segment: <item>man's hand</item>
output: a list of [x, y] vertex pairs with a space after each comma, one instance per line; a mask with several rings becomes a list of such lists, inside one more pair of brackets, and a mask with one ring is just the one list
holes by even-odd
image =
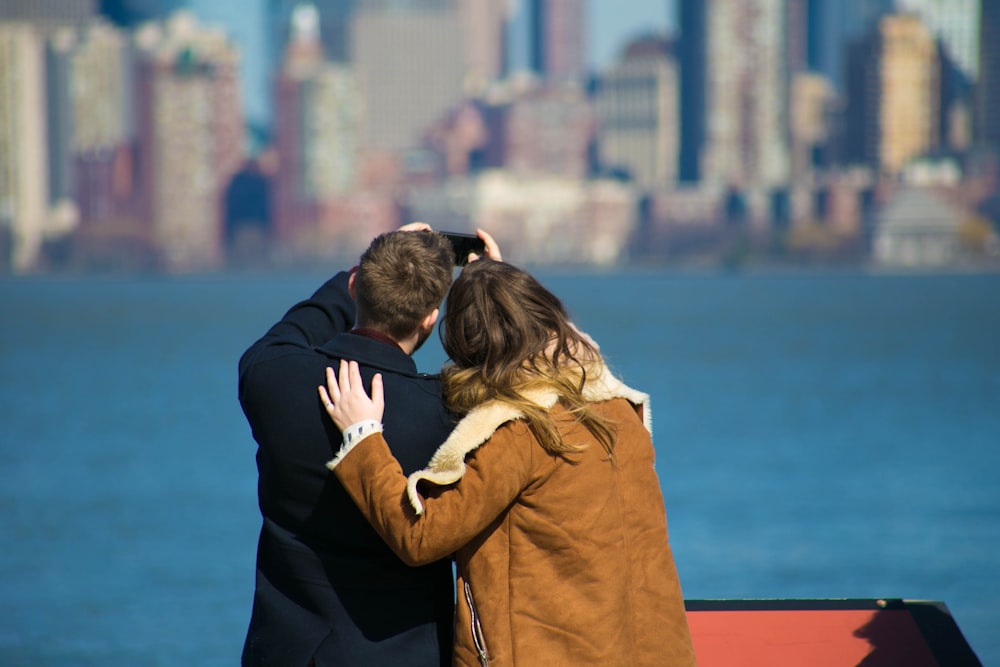
[[384, 411], [384, 400], [382, 378], [381, 374], [375, 374], [372, 380], [372, 395], [370, 399], [365, 391], [357, 362], [341, 360], [339, 374], [328, 366], [326, 370], [327, 386], [318, 386], [319, 394], [327, 413], [338, 428], [342, 431], [353, 424], [370, 419], [381, 422]]
[[397, 231], [432, 231], [432, 228], [427, 223], [419, 222], [413, 222], [407, 224], [400, 227]]
[[[476, 235], [485, 242], [485, 252], [483, 256], [496, 261], [503, 261], [500, 249], [494, 238], [487, 232], [481, 229], [477, 229]], [[400, 227], [397, 231], [433, 231], [429, 224], [421, 222], [412, 222]], [[480, 255], [475, 253], [471, 253], [468, 261], [474, 261], [480, 259]]]

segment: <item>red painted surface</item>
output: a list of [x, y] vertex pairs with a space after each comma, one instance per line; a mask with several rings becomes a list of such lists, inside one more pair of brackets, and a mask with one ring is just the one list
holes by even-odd
[[783, 666], [836, 667], [854, 666], [861, 667], [939, 667], [909, 611], [894, 610], [744, 610], [688, 611], [688, 617], [699, 667], [779, 667]]

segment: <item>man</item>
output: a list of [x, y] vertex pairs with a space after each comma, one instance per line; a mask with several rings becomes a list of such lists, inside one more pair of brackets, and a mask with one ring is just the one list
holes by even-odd
[[452, 428], [452, 420], [442, 405], [438, 377], [418, 373], [411, 355], [432, 331], [453, 274], [453, 252], [446, 239], [419, 222], [374, 239], [355, 270], [339, 273], [319, 288], [311, 298], [296, 305], [242, 356], [239, 365], [239, 400], [258, 444], [259, 500], [263, 523], [258, 542], [256, 584], [252, 614], [242, 658], [243, 665], [303, 666], [404, 664], [434, 666], [450, 664], [454, 600], [452, 568], [448, 561], [411, 569], [398, 560], [372, 529], [325, 465], [340, 447], [341, 435], [327, 418], [315, 388], [325, 380], [325, 368], [346, 359], [359, 361], [366, 383], [376, 371], [383, 376], [386, 397], [393, 407], [383, 422], [397, 459], [406, 474], [423, 467]]

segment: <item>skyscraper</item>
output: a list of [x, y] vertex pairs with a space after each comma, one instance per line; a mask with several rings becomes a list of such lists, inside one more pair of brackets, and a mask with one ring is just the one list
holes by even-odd
[[802, 71], [809, 68], [809, 0], [787, 0], [786, 4], [787, 8], [786, 21], [787, 43], [786, 49], [788, 66], [791, 73]]
[[841, 92], [845, 84], [846, 53], [851, 43], [867, 35], [885, 14], [913, 12], [920, 16], [936, 37], [941, 39], [945, 52], [969, 81], [974, 81], [978, 75], [978, 51], [980, 2], [985, 7], [991, 0], [975, 0], [807, 0], [807, 48], [809, 65], [812, 69], [826, 75]]
[[940, 131], [943, 147], [956, 150], [964, 150], [969, 147], [973, 112], [972, 88], [979, 76], [980, 0], [896, 0], [897, 12], [908, 12], [919, 16], [940, 44]]
[[896, 12], [911, 12], [918, 15], [935, 36], [940, 39], [944, 53], [958, 68], [969, 81], [975, 81], [978, 75], [980, 0], [896, 0]]
[[132, 159], [135, 136], [132, 71], [133, 61], [127, 35], [109, 23], [101, 21], [87, 26], [80, 34], [69, 55], [70, 67], [69, 83], [72, 123], [72, 148], [75, 186], [74, 197], [80, 210], [82, 228], [128, 218], [135, 224], [136, 189]]
[[77, 38], [73, 28], [62, 28], [55, 31], [47, 41], [45, 53], [46, 115], [49, 173], [49, 198], [53, 203], [62, 201], [68, 203], [72, 195], [72, 144], [73, 126], [71, 92], [71, 71], [69, 53]]
[[826, 76], [838, 91], [843, 92], [845, 85], [846, 54], [849, 44], [869, 33], [881, 16], [893, 10], [895, 0], [807, 0], [807, 57], [810, 69]]
[[[433, 61], [442, 59], [428, 54], [434, 42], [439, 43], [437, 50], [447, 52], [457, 47], [462, 54], [444, 66], [444, 77], [430, 70], [420, 75], [429, 77], [433, 86], [453, 89], [456, 84], [443, 80], [456, 77], [462, 90], [473, 95], [504, 74], [506, 65], [506, 27], [511, 3], [501, 0], [260, 0], [265, 3], [267, 42], [265, 62], [269, 90], [277, 79], [290, 41], [291, 16], [296, 7], [307, 5], [315, 9], [319, 18], [319, 35], [326, 60], [356, 67], [359, 81], [374, 76], [392, 76], [399, 68], [392, 63], [398, 59], [405, 70], [410, 66], [394, 40], [405, 34], [422, 53], [416, 53], [417, 61], [439, 68]], [[376, 84], [376, 98], [390, 99], [383, 86]], [[437, 27], [432, 26], [430, 16], [438, 16]], [[451, 35], [441, 35], [442, 30], [454, 30]], [[407, 26], [406, 15], [413, 18], [412, 25]], [[461, 75], [449, 74], [457, 68], [461, 68]], [[356, 22], [358, 14], [369, 15]], [[426, 96], [422, 94], [419, 101], [424, 104]], [[420, 42], [426, 36], [431, 44]], [[388, 144], [399, 143], [390, 137]]]
[[976, 93], [975, 139], [978, 144], [990, 147], [995, 150], [1000, 150], [1000, 77], [1000, 4], [994, 0], [982, 0], [981, 7], [979, 43], [980, 47], [978, 68], [979, 78]]
[[185, 0], [99, 0], [98, 4], [102, 14], [115, 23], [121, 26], [131, 27], [147, 21], [155, 20], [164, 18], [171, 13], [179, 9], [185, 4]]
[[350, 23], [352, 15], [359, 0], [314, 0], [307, 2], [300, 0], [266, 0], [269, 64], [275, 70], [280, 69], [287, 48], [293, 36], [290, 30], [293, 12], [299, 5], [311, 5], [316, 10], [319, 22], [318, 31], [324, 53], [327, 59], [336, 62], [348, 62], [350, 55]]
[[79, 35], [70, 55], [70, 83], [73, 120], [73, 147], [75, 153], [96, 152], [109, 149], [125, 144], [132, 138], [134, 129], [132, 110], [131, 56], [127, 34], [102, 21], [90, 24]]
[[529, 24], [529, 66], [544, 79], [553, 82], [582, 82], [586, 73], [585, 10], [583, 0], [528, 0]]
[[399, 152], [419, 145], [428, 128], [463, 98], [467, 65], [460, 15], [453, 0], [361, 0], [352, 22], [351, 61], [366, 101], [364, 143], [367, 148], [378, 151]]
[[582, 90], [571, 87], [543, 86], [519, 95], [505, 108], [502, 133], [504, 165], [519, 176], [552, 175], [579, 180], [586, 178], [590, 165], [590, 148], [594, 138], [595, 120], [592, 106]]
[[457, 0], [464, 38], [465, 59], [467, 63], [466, 86], [470, 93], [476, 93], [492, 82], [503, 77], [507, 67], [507, 53], [506, 49], [507, 27], [510, 18], [508, 3], [502, 0]]
[[223, 258], [222, 200], [225, 186], [242, 162], [244, 151], [244, 131], [238, 83], [238, 54], [223, 33], [199, 25], [191, 15], [180, 12], [162, 24], [145, 25], [135, 37], [140, 51], [139, 129], [147, 205], [146, 218], [151, 225], [151, 238], [161, 253], [166, 268], [178, 270], [196, 269], [217, 266]]
[[7, 256], [0, 259], [0, 267], [22, 272], [35, 268], [46, 229], [49, 202], [48, 145], [44, 113], [39, 112], [45, 109], [45, 41], [40, 29], [26, 23], [0, 23], [0, 233], [3, 237], [1, 245], [7, 252]]
[[323, 202], [353, 192], [359, 167], [361, 123], [363, 101], [353, 71], [344, 63], [334, 63], [325, 59], [320, 38], [321, 25], [314, 7], [302, 4], [291, 16], [292, 32], [276, 88], [276, 144], [280, 169], [277, 174], [276, 187], [277, 202], [276, 237], [284, 245], [301, 245], [313, 242]]
[[644, 38], [628, 45], [622, 58], [600, 77], [595, 101], [599, 128], [597, 139], [599, 160], [603, 166], [626, 169], [635, 183], [646, 190], [671, 188], [677, 180], [679, 127], [677, 66], [665, 38]]
[[856, 44], [852, 52], [850, 72], [848, 135], [855, 143], [850, 157], [878, 166], [883, 175], [892, 177], [898, 174], [909, 160], [925, 154], [938, 147], [940, 135], [940, 61], [936, 40], [928, 27], [915, 14], [894, 14], [881, 17], [877, 27], [868, 38]]
[[84, 22], [96, 13], [98, 4], [97, 0], [0, 0], [0, 19], [7, 22], [26, 21], [40, 27], [50, 28], [57, 25], [76, 25]]
[[677, 44], [677, 56], [680, 73], [680, 146], [678, 176], [681, 181], [692, 183], [701, 180], [701, 151], [706, 135], [706, 83], [707, 69], [706, 5], [698, 0], [679, 0], [679, 20], [680, 34]]
[[764, 195], [787, 184], [789, 172], [787, 121], [788, 105], [785, 20], [786, 0], [681, 0], [681, 44], [678, 52], [682, 74], [681, 151], [681, 177], [725, 188], [732, 187], [754, 195]]

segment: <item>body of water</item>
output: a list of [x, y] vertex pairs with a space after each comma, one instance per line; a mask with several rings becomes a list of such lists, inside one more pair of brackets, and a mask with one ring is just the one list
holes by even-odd
[[[687, 598], [905, 598], [944, 600], [985, 665], [1000, 661], [1000, 275], [893, 276], [857, 274], [703, 275], [652, 273], [540, 273], [542, 280], [564, 300], [578, 324], [596, 337], [611, 365], [628, 383], [652, 394], [655, 443], [674, 550]], [[37, 278], [0, 281], [0, 578], [0, 665], [236, 665], [250, 613], [257, 528], [255, 447], [236, 400], [236, 363], [240, 353], [295, 301], [308, 295], [324, 276], [231, 275], [181, 278]], [[431, 342], [417, 357], [422, 370], [435, 370], [443, 356]]]

